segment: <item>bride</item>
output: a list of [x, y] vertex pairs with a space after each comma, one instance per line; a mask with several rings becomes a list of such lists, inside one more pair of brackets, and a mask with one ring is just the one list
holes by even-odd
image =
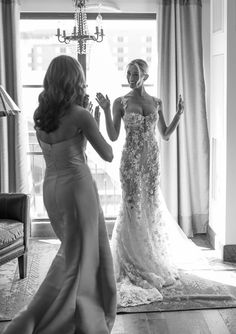
[[120, 211], [113, 230], [111, 245], [116, 277], [118, 294], [118, 304], [123, 307], [150, 303], [155, 301], [162, 300], [161, 288], [174, 284], [179, 277], [175, 255], [180, 244], [184, 242], [189, 244], [190, 242], [168, 211], [160, 189], [160, 171], [159, 148], [156, 136], [156, 124], [163, 139], [168, 140], [178, 125], [184, 109], [183, 101], [180, 95], [177, 105], [177, 111], [170, 125], [166, 125], [163, 113], [162, 100], [149, 95], [144, 88], [144, 83], [148, 77], [148, 65], [143, 59], [135, 59], [128, 64], [127, 71], [127, 80], [131, 89], [126, 95], [115, 99], [113, 106], [113, 118], [111, 115], [109, 98], [100, 93], [96, 94], [96, 100], [104, 111], [108, 136], [113, 141], [117, 140], [120, 132], [121, 118], [123, 120], [126, 132], [126, 138], [122, 153], [120, 168], [120, 178], [122, 189], [122, 201]]

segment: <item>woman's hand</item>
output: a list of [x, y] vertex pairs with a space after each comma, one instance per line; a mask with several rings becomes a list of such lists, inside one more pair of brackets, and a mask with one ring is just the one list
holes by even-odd
[[82, 105], [86, 110], [88, 108], [89, 102], [89, 95], [87, 94], [85, 94], [83, 98], [83, 102]]
[[93, 111], [93, 105], [91, 101], [89, 101], [89, 95], [87, 94], [86, 93], [83, 99], [83, 107], [89, 111], [91, 114]]
[[100, 114], [99, 106], [96, 106], [95, 109], [94, 114], [94, 118], [98, 126], [99, 129], [100, 126], [100, 118], [101, 112]]
[[177, 113], [179, 116], [183, 113], [184, 109], [184, 102], [181, 95], [179, 95], [179, 97], [177, 107]]
[[100, 93], [97, 93], [96, 96], [96, 100], [101, 108], [105, 111], [109, 110], [110, 108], [110, 101], [107, 95], [106, 96], [105, 98], [104, 95]]

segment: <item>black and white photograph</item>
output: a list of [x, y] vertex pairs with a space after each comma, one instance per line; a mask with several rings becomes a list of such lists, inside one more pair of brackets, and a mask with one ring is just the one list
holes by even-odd
[[235, 93], [236, 79], [236, 0], [0, 0], [0, 334], [236, 334], [236, 130]]

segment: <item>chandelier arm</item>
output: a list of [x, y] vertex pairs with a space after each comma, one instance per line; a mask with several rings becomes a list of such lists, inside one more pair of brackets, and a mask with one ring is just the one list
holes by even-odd
[[61, 44], [62, 43], [68, 44], [72, 41], [77, 41], [77, 54], [86, 54], [87, 48], [87, 41], [93, 41], [99, 43], [103, 41], [104, 33], [102, 27], [101, 28], [102, 17], [99, 9], [99, 13], [97, 17], [97, 24], [95, 33], [92, 35], [90, 35], [88, 30], [87, 23], [86, 2], [89, 0], [71, 0], [74, 4], [74, 16], [75, 24], [72, 31], [71, 35], [66, 35], [66, 31], [64, 29], [62, 35], [60, 32], [60, 28], [58, 28], [56, 36]]
[[56, 35], [58, 39], [59, 42], [61, 43], [65, 43], [65, 38], [61, 36], [58, 36]]

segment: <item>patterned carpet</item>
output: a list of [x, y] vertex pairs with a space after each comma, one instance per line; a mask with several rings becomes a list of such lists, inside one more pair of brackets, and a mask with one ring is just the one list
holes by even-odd
[[19, 279], [19, 274], [17, 260], [10, 261], [0, 267], [0, 320], [6, 320], [10, 319], [21, 309], [28, 303], [38, 288], [44, 278], [53, 259], [60, 245], [56, 239], [31, 239], [30, 243], [28, 259], [28, 273], [26, 279]]
[[[236, 264], [225, 263], [213, 256], [213, 252], [207, 251], [207, 266], [197, 267], [197, 269], [183, 270], [180, 273], [180, 279], [175, 286], [163, 289], [162, 293], [164, 297], [163, 301], [137, 307], [118, 308], [118, 313], [156, 312], [163, 311], [190, 310], [199, 309], [236, 307]], [[28, 273], [27, 278], [20, 280], [18, 271], [17, 260], [12, 261], [0, 267], [0, 320], [9, 320], [22, 308], [29, 302], [45, 276], [59, 246], [59, 242], [54, 239], [32, 239], [30, 242], [30, 247], [28, 263]]]

